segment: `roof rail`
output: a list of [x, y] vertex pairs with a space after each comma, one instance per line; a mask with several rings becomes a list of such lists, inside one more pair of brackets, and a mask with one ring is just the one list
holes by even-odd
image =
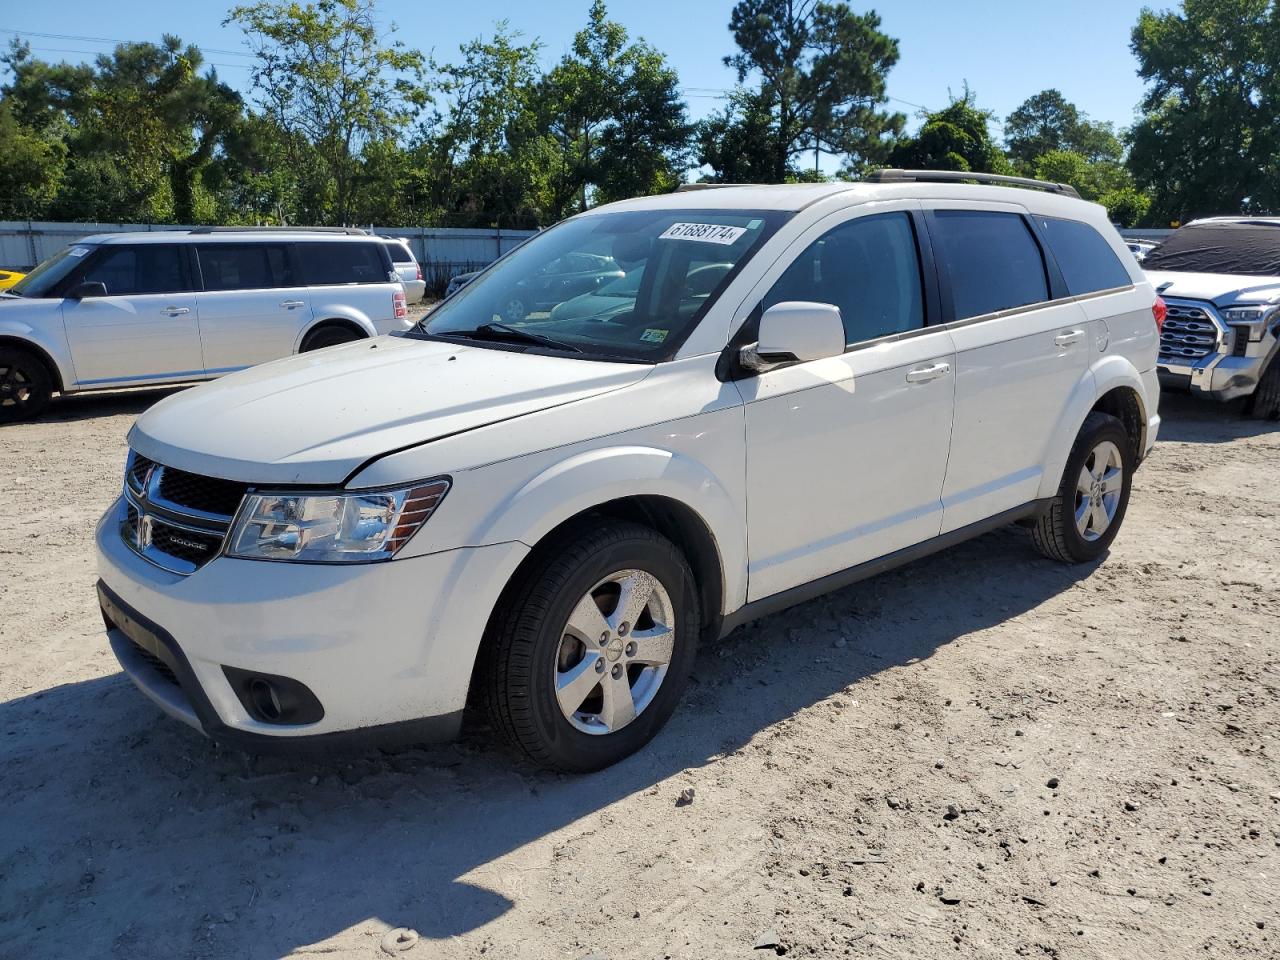
[[865, 179], [871, 183], [920, 182], [971, 182], [990, 185], [1014, 186], [1054, 193], [1079, 199], [1080, 195], [1072, 185], [1021, 177], [979, 172], [954, 171], [912, 170], [884, 168], [871, 172]]
[[193, 228], [187, 231], [191, 234], [234, 233], [253, 232], [314, 233], [323, 233], [366, 236], [368, 232], [364, 229], [352, 227], [326, 227], [322, 226], [302, 227], [278, 226], [247, 226], [243, 227], [229, 226], [203, 226]]
[[692, 192], [711, 189], [752, 186], [760, 186], [761, 184], [727, 183], [715, 182], [696, 182], [694, 183], [685, 183], [678, 186], [675, 191], [677, 193], [688, 192]]

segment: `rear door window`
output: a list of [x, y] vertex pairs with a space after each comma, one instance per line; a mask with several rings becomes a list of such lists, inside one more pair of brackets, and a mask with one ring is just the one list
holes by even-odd
[[924, 327], [924, 315], [920, 263], [913, 227], [907, 213], [891, 213], [857, 218], [833, 229], [814, 242], [796, 258], [762, 301], [765, 308], [784, 301], [806, 301], [832, 304], [840, 309], [846, 332], [846, 344], [850, 346], [873, 339]]
[[348, 242], [305, 242], [297, 244], [305, 283], [310, 286], [383, 283], [388, 282], [388, 264], [383, 260], [385, 244], [346, 241]]
[[1132, 279], [1111, 246], [1093, 227], [1081, 222], [1063, 219], [1038, 217], [1038, 221], [1042, 228], [1050, 249], [1061, 271], [1069, 293], [1073, 296], [1130, 286]]
[[175, 245], [161, 244], [117, 245], [111, 244], [102, 246], [98, 255], [86, 267], [78, 282], [102, 282], [106, 287], [108, 296], [123, 296], [182, 292], [191, 290], [184, 267], [180, 248]]
[[216, 291], [266, 289], [298, 285], [295, 280], [287, 246], [283, 244], [246, 244], [219, 243], [198, 245], [197, 250], [205, 291]]
[[1024, 218], [1019, 214], [989, 211], [939, 210], [933, 213], [932, 239], [934, 252], [948, 276], [955, 319], [964, 319], [1043, 302], [1049, 300], [1049, 287], [1042, 253]]

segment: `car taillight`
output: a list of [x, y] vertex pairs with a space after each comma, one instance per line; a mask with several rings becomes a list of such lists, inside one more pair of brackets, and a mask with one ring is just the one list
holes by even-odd
[[393, 314], [395, 319], [403, 319], [407, 317], [407, 308], [405, 295], [403, 291], [397, 291], [393, 293]]
[[1161, 297], [1157, 296], [1152, 306], [1152, 313], [1158, 332], [1162, 332], [1163, 325], [1166, 319], [1168, 310], [1167, 304]]
[[424, 275], [423, 270], [421, 264], [416, 264], [416, 279], [420, 281], [424, 280]]

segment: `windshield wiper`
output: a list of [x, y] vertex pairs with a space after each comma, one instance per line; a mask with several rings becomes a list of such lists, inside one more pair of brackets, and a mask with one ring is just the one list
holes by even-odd
[[583, 353], [582, 349], [574, 345], [522, 329], [491, 321], [483, 324], [471, 331], [448, 331], [438, 335], [474, 339], [524, 343], [544, 346], [576, 353]]

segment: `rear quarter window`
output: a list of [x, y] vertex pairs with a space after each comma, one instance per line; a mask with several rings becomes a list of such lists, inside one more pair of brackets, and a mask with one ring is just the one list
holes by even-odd
[[394, 264], [414, 264], [416, 261], [412, 254], [403, 244], [398, 243], [386, 244], [386, 246]]
[[305, 284], [312, 286], [363, 284], [387, 283], [390, 260], [385, 244], [364, 242], [302, 242], [297, 244]]
[[1070, 295], [1076, 296], [1132, 285], [1132, 279], [1111, 246], [1093, 227], [1081, 222], [1063, 219], [1038, 217], [1038, 221], [1063, 277]]

